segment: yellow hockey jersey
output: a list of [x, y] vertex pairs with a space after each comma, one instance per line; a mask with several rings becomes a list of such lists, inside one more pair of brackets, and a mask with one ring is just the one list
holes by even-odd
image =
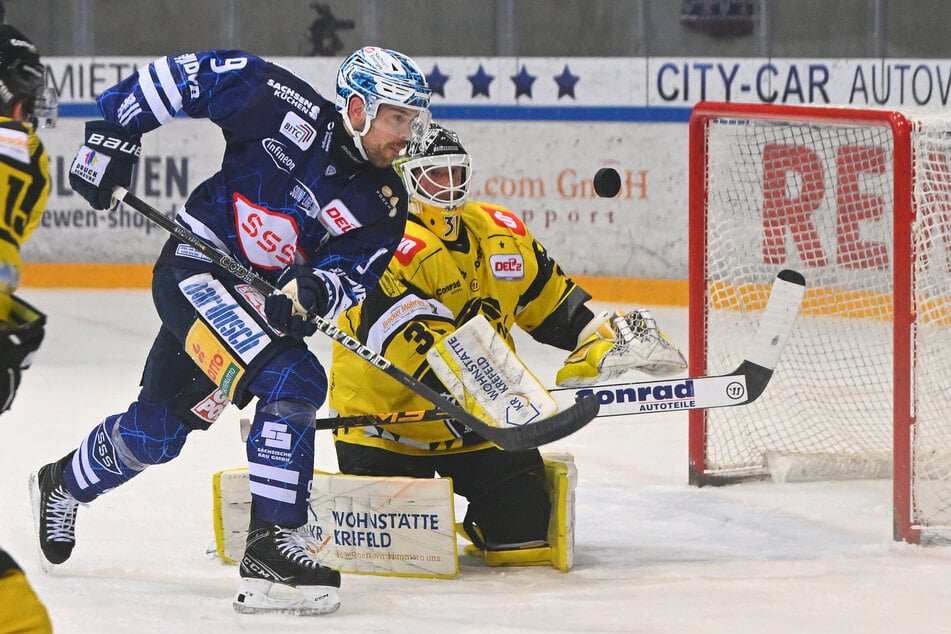
[[[458, 240], [445, 244], [411, 215], [402, 241], [379, 284], [362, 303], [342, 313], [338, 326], [414, 377], [444, 392], [426, 362], [426, 353], [434, 343], [476, 314], [482, 314], [514, 349], [511, 331], [515, 324], [540, 341], [570, 351], [576, 344], [578, 329], [570, 327], [572, 318], [591, 296], [569, 279], [518, 217], [508, 209], [484, 203], [468, 202], [461, 212], [462, 226]], [[434, 406], [341, 346], [334, 345], [328, 404], [340, 415], [377, 414], [430, 408]], [[487, 443], [448, 421], [351, 428], [334, 432], [337, 440], [381, 447], [404, 454], [465, 451], [487, 447]]]
[[0, 323], [7, 323], [11, 307], [11, 295], [19, 285], [22, 272], [20, 248], [39, 225], [49, 194], [50, 186], [48, 154], [30, 124], [20, 122], [0, 116], [0, 203], [0, 307]]

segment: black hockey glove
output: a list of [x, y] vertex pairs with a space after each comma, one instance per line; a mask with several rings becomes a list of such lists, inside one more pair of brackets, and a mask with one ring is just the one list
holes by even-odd
[[113, 189], [117, 186], [128, 187], [131, 182], [133, 168], [138, 160], [141, 150], [140, 135], [129, 133], [119, 124], [103, 120], [86, 122], [85, 130], [86, 136], [85, 141], [74, 159], [70, 169], [69, 182], [72, 189], [81, 195], [95, 209], [104, 210], [112, 207]]
[[21, 371], [30, 367], [34, 354], [40, 346], [44, 337], [46, 316], [14, 295], [10, 319], [6, 324], [2, 324], [0, 331], [0, 413], [10, 408], [21, 380]]
[[315, 315], [324, 316], [329, 307], [330, 291], [323, 275], [318, 271], [304, 265], [293, 265], [284, 269], [276, 285], [280, 292], [267, 296], [265, 300], [265, 315], [272, 326], [298, 339], [315, 334], [317, 327], [308, 317]]

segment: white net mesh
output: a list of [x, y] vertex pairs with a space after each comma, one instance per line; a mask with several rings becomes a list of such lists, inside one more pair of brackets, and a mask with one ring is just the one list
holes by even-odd
[[913, 448], [913, 522], [923, 526], [951, 525], [951, 409], [946, 405], [951, 381], [951, 274], [948, 241], [951, 234], [951, 181], [949, 174], [951, 119], [915, 117], [912, 135], [913, 174], [895, 174], [896, 143], [888, 119], [856, 123], [810, 115], [809, 120], [765, 120], [752, 113], [711, 118], [706, 125], [705, 254], [692, 253], [692, 258], [705, 257], [707, 318], [704, 325], [707, 374], [726, 372], [738, 364], [758, 323], [770, 280], [781, 267], [803, 272], [808, 285], [803, 311], [770, 385], [760, 399], [748, 406], [706, 411], [705, 481], [771, 476], [777, 480], [882, 477], [892, 474], [894, 380], [893, 293], [896, 179], [911, 179], [917, 218], [912, 229], [917, 284], [903, 283], [902, 293], [911, 290], [918, 316], [914, 395], [917, 406]]
[[911, 462], [913, 475], [911, 491], [913, 522], [924, 527], [951, 529], [951, 367], [951, 256], [948, 251], [951, 244], [951, 120], [934, 116], [918, 118], [913, 136], [914, 164], [913, 198], [916, 206], [916, 218], [911, 232], [916, 254], [914, 261], [914, 305], [916, 316], [914, 401], [916, 421], [913, 429]]

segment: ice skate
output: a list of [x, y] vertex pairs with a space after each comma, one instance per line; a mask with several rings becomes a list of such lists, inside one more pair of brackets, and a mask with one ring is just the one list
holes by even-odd
[[332, 613], [340, 607], [339, 590], [341, 573], [319, 564], [312, 556], [305, 539], [305, 535], [294, 529], [285, 528], [253, 519], [248, 534], [246, 549], [240, 565], [242, 582], [233, 600], [233, 608], [239, 613], [271, 613], [276, 612], [303, 615], [316, 615]]
[[39, 540], [42, 567], [45, 572], [50, 572], [54, 566], [65, 562], [70, 556], [75, 544], [75, 523], [79, 503], [67, 490], [63, 477], [64, 467], [72, 457], [71, 453], [58, 461], [45, 465], [31, 475], [29, 481], [34, 523]]

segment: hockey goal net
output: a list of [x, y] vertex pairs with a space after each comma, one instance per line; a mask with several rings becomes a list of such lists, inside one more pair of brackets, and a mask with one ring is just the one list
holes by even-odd
[[933, 113], [840, 108], [701, 103], [694, 108], [690, 125], [690, 374], [723, 373], [738, 364], [756, 327], [773, 276], [780, 268], [793, 268], [806, 276], [807, 290], [802, 312], [767, 391], [750, 406], [690, 412], [690, 481], [696, 485], [728, 483], [748, 479], [800, 480], [894, 477], [895, 538], [917, 543], [924, 534], [946, 540], [951, 533], [951, 164], [951, 117]]

